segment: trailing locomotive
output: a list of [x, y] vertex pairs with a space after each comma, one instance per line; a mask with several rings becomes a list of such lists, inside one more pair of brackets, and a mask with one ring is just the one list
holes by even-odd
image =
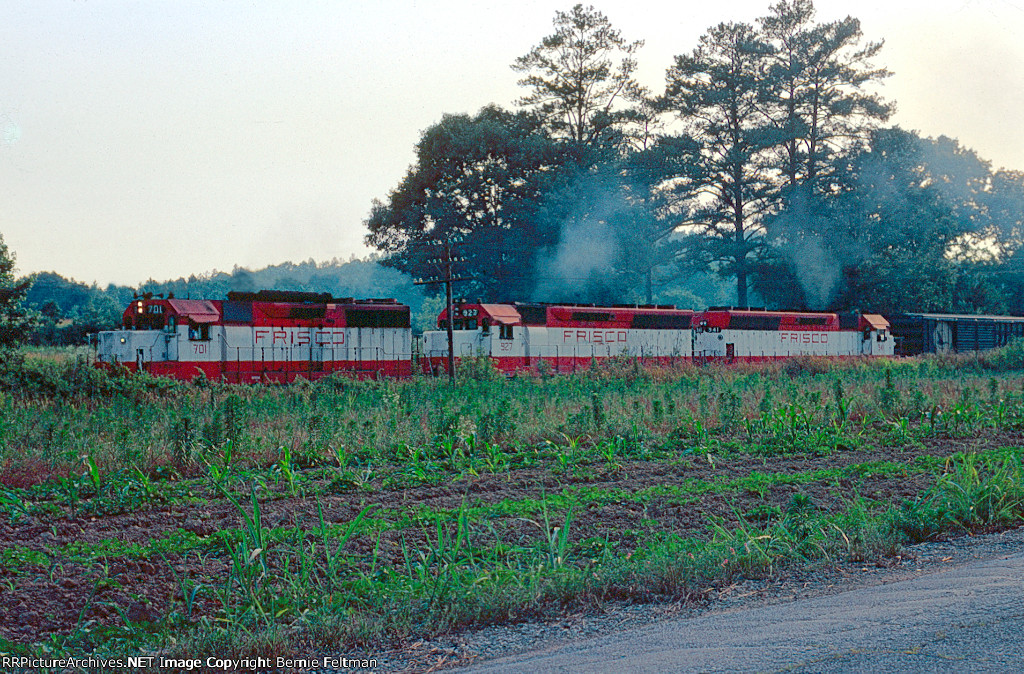
[[[509, 372], [539, 369], [542, 363], [553, 372], [571, 372], [588, 367], [591, 361], [628, 355], [639, 357], [643, 362], [663, 363], [692, 359], [692, 342], [690, 328], [694, 312], [669, 306], [638, 305], [603, 307], [588, 305], [510, 304], [474, 304], [460, 303], [453, 306], [454, 353], [457, 358], [488, 357], [500, 371]], [[443, 371], [448, 352], [446, 308], [437, 319], [440, 330], [423, 333], [423, 348], [425, 367], [434, 372]]]
[[[507, 372], [535, 370], [543, 366], [554, 372], [569, 372], [588, 367], [591, 362], [614, 357], [632, 357], [646, 363], [667, 363], [690, 359], [697, 363], [769, 361], [804, 355], [828, 357], [892, 356], [894, 351], [888, 323], [882, 316], [715, 308], [701, 312], [651, 305], [619, 306], [461, 303], [454, 306], [452, 321], [455, 357], [488, 357], [499, 370]], [[447, 310], [438, 319], [439, 330], [424, 333], [424, 367], [434, 372], [442, 371], [447, 357]]]
[[97, 362], [102, 367], [123, 367], [181, 379], [203, 376], [232, 383], [289, 382], [299, 378], [315, 379], [337, 372], [345, 372], [361, 378], [410, 376], [412, 369], [412, 350], [409, 307], [390, 299], [333, 298], [328, 294], [265, 290], [257, 293], [230, 292], [227, 300], [200, 300], [152, 297], [148, 295], [133, 300], [123, 315], [123, 329], [98, 333]]
[[891, 338], [889, 322], [881, 316], [872, 314], [846, 314], [799, 312], [783, 312], [717, 307], [695, 315], [693, 330], [695, 361], [754, 362], [772, 361], [797, 356], [847, 357], [864, 356], [894, 356], [894, 342]]

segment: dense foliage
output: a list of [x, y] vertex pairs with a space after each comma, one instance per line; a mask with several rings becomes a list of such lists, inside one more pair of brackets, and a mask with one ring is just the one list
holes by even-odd
[[460, 292], [469, 296], [492, 296], [503, 291], [515, 294], [523, 291], [521, 270], [531, 268], [533, 256], [559, 233], [545, 226], [538, 201], [556, 178], [555, 168], [566, 162], [557, 146], [533, 117], [488, 107], [475, 116], [449, 115], [425, 132], [417, 147], [418, 161], [385, 203], [376, 201], [367, 223], [370, 232], [368, 242], [387, 253], [399, 253], [388, 260], [391, 265], [420, 279], [440, 275], [440, 258], [447, 256], [445, 244], [455, 243], [458, 248], [456, 275], [465, 268], [474, 272]]
[[665, 92], [654, 96], [634, 80], [640, 41], [628, 41], [599, 10], [581, 5], [554, 15], [554, 32], [512, 64], [526, 90], [516, 112], [489, 106], [476, 115], [448, 115], [422, 134], [415, 165], [388, 199], [374, 203], [367, 242], [388, 255], [387, 264], [422, 277], [439, 277], [441, 254], [457, 259], [455, 275], [466, 280], [455, 293], [492, 300], [523, 299], [602, 302], [691, 300], [695, 306], [721, 303], [721, 283], [707, 282], [710, 273], [734, 285], [728, 303], [819, 309], [897, 311], [1020, 312], [1024, 273], [1020, 260], [1024, 227], [1024, 174], [997, 169], [951, 138], [929, 139], [885, 124], [895, 107], [875, 92], [890, 71], [875, 64], [883, 43], [865, 41], [857, 18], [817, 22], [812, 0], [780, 0], [754, 23], [725, 23], [709, 28], [692, 51], [679, 55], [667, 70]]

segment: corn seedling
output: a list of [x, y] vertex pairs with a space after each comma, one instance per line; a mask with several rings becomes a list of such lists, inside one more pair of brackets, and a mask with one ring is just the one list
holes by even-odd
[[297, 474], [294, 468], [292, 460], [291, 452], [289, 447], [285, 446], [280, 448], [282, 453], [281, 459], [275, 464], [274, 471], [278, 478], [285, 480], [289, 489], [289, 493], [293, 496], [297, 495]]
[[83, 461], [87, 468], [86, 473], [82, 476], [88, 478], [95, 494], [98, 495], [101, 493], [102, 485], [102, 479], [98, 467], [94, 458], [90, 455], [88, 456], [83, 456]]

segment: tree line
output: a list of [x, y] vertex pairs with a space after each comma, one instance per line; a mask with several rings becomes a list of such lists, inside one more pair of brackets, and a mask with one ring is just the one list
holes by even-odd
[[114, 284], [102, 287], [69, 279], [55, 272], [43, 272], [20, 278], [15, 275], [15, 259], [0, 235], [0, 351], [24, 343], [41, 346], [85, 345], [89, 334], [116, 329], [121, 325], [123, 312], [134, 297], [147, 293], [180, 298], [225, 299], [230, 291], [257, 291], [261, 289], [277, 289], [329, 293], [336, 297], [393, 297], [410, 306], [417, 316], [417, 329], [421, 331], [431, 327], [441, 308], [436, 302], [425, 305], [422, 292], [400, 271], [380, 265], [375, 258], [339, 260], [317, 263], [311, 259], [300, 263], [286, 262], [254, 270], [236, 266], [231, 272], [216, 271], [160, 282], [150, 279], [136, 288]]
[[1023, 312], [1024, 174], [997, 169], [952, 138], [931, 139], [887, 124], [895, 106], [875, 93], [890, 72], [875, 63], [884, 45], [865, 40], [857, 18], [818, 22], [812, 0], [781, 0], [754, 23], [728, 22], [709, 28], [693, 49], [676, 57], [666, 71], [664, 91], [649, 92], [634, 78], [641, 41], [628, 41], [599, 10], [581, 5], [554, 15], [553, 32], [512, 64], [526, 92], [511, 110], [491, 104], [475, 114], [448, 114], [421, 134], [413, 166], [387, 197], [371, 204], [366, 242], [386, 255], [385, 263], [418, 278], [437, 278], [448, 249], [461, 282], [457, 294], [480, 299], [611, 302], [680, 300], [713, 303], [724, 294], [728, 303], [825, 310]]

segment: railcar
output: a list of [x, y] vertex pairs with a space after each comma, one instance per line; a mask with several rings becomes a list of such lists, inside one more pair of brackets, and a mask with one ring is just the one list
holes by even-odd
[[[634, 357], [648, 363], [665, 363], [692, 358], [692, 344], [690, 329], [693, 312], [665, 305], [627, 305], [605, 306], [568, 304], [517, 303], [507, 304], [459, 303], [454, 305], [452, 319], [454, 353], [457, 358], [488, 357], [499, 371], [512, 373], [546, 367], [553, 372], [571, 372], [589, 367], [591, 362], [620, 357]], [[445, 308], [438, 317], [438, 330], [423, 333], [424, 368], [435, 372], [444, 371], [448, 351], [447, 332], [448, 314]]]
[[1012, 339], [1024, 337], [1024, 316], [967, 315], [925, 313], [907, 313], [889, 315], [896, 344], [896, 355], [912, 356], [927, 353], [962, 353], [982, 351], [1005, 346]]
[[695, 362], [757, 362], [778, 360], [798, 356], [844, 357], [865, 356], [893, 356], [894, 348], [888, 321], [880, 315], [797, 312], [784, 312], [716, 307], [695, 315], [693, 330], [693, 352]]
[[147, 295], [133, 300], [124, 313], [122, 329], [100, 332], [97, 337], [97, 364], [101, 367], [119, 367], [187, 380], [200, 376], [233, 383], [290, 382], [298, 378], [317, 379], [338, 371], [362, 378], [410, 376], [412, 369], [412, 347], [409, 307], [390, 299], [335, 298], [328, 294], [264, 290], [256, 293], [230, 292], [227, 300], [197, 300]]

